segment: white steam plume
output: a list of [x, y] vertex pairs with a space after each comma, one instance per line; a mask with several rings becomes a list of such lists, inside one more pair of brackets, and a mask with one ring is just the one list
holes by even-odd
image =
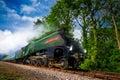
[[[0, 30], [0, 54], [3, 54], [14, 55], [15, 51], [19, 50], [20, 49], [28, 44], [30, 40], [36, 37], [38, 37], [43, 34], [45, 34], [43, 33], [47, 31], [42, 25], [38, 27], [33, 26], [16, 28], [14, 32], [10, 31], [11, 30], [6, 30], [4, 31]], [[75, 28], [74, 34], [74, 38], [76, 38], [80, 39], [81, 37], [81, 31], [76, 29]]]
[[8, 55], [14, 54], [14, 52], [18, 50], [22, 47], [26, 46], [29, 42], [29, 40], [30, 40], [41, 35], [42, 35], [43, 30], [44, 30], [43, 26], [38, 27], [36, 28], [32, 26], [28, 27], [26, 27], [22, 28], [24, 27], [20, 28], [16, 28], [14, 32], [9, 31], [11, 30], [6, 30], [4, 31], [0, 30], [0, 54], [10, 54]]

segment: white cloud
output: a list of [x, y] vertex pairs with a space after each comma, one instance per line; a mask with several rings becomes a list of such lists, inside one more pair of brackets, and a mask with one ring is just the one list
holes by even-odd
[[34, 21], [34, 18], [25, 16], [24, 17], [23, 15], [22, 20], [29, 21]]
[[22, 17], [16, 13], [9, 13], [7, 16], [7, 17], [16, 19], [20, 20], [19, 19]]
[[33, 21], [35, 21], [37, 19], [42, 19], [42, 17], [32, 17], [26, 16], [22, 16], [21, 19], [25, 21], [28, 21], [33, 23]]
[[33, 12], [37, 11], [37, 9], [35, 9], [41, 5], [40, 2], [39, 2], [36, 0], [30, 0], [32, 4], [33, 5], [27, 6], [29, 5], [21, 5], [21, 13], [30, 14], [32, 12]]
[[[43, 29], [44, 28], [39, 27], [41, 28], [33, 29], [33, 21], [35, 21], [37, 19], [42, 19], [42, 17], [38, 17], [36, 16], [32, 17], [24, 15], [23, 16], [19, 15], [17, 11], [8, 7], [7, 6], [3, 0], [0, 0], [0, 2], [2, 9], [4, 9], [8, 14], [4, 17], [7, 19], [12, 20], [10, 19], [15, 20], [13, 25], [11, 26], [12, 25], [7, 25], [10, 27], [14, 27], [15, 31], [14, 29], [14, 32], [13, 32], [9, 30], [5, 30], [5, 31], [0, 30], [0, 53], [6, 54], [10, 54], [8, 53], [13, 52], [28, 44], [28, 41], [34, 37], [38, 36], [39, 35], [43, 33], [41, 33]], [[28, 14], [36, 9], [36, 12], [38, 8], [40, 11], [39, 7], [42, 6], [37, 0], [31, 0], [32, 4], [31, 6], [23, 5], [21, 7], [21, 13], [22, 11]], [[21, 22], [24, 21], [24, 25], [23, 23], [19, 23]], [[18, 27], [20, 28], [17, 28]]]
[[24, 46], [28, 44], [28, 41], [35, 37], [37, 37], [41, 35], [43, 30], [43, 27], [41, 26], [37, 28], [34, 28], [31, 26], [28, 27], [16, 28], [16, 31], [14, 33], [8, 30], [2, 31], [0, 29], [0, 53], [5, 54], [9, 54], [11, 51], [14, 52]]
[[15, 10], [13, 10], [7, 7], [4, 1], [0, 0], [1, 7], [5, 9], [6, 11], [11, 12], [15, 12]]
[[7, 11], [7, 15], [5, 17], [17, 19], [20, 19], [20, 15], [18, 15], [16, 11], [13, 9], [8, 8], [4, 1], [1, 0], [0, 3], [1, 4], [3, 9]]
[[[41, 11], [41, 10], [45, 9], [49, 10], [49, 6], [48, 5], [40, 4], [42, 3], [38, 0], [29, 0], [31, 1], [31, 5], [21, 5], [21, 13], [27, 14], [36, 13], [40, 13]], [[47, 0], [46, 2], [48, 2]]]
[[30, 0], [32, 4], [33, 7], [38, 7], [40, 4], [41, 3], [36, 0]]
[[21, 9], [21, 13], [31, 14], [29, 13], [36, 11], [36, 9], [34, 7], [26, 5], [22, 5]]
[[[13, 19], [17, 20], [15, 19], [20, 20], [24, 21], [22, 20], [27, 21], [34, 23], [33, 22], [33, 21], [39, 18], [40, 19], [43, 17], [38, 17], [36, 16], [32, 17], [24, 15], [22, 16], [18, 14], [16, 10], [12, 9], [11, 9], [8, 7], [7, 6], [4, 1], [0, 0], [0, 4], [3, 5], [1, 7], [5, 10], [6, 10], [8, 14], [4, 16], [9, 19]], [[37, 11], [38, 12], [39, 11], [40, 12], [41, 11], [40, 8], [49, 9], [48, 7], [40, 3], [39, 1], [35, 0], [30, 0], [32, 4], [33, 5], [27, 6], [29, 5], [21, 5], [21, 13], [29, 14]]]
[[1, 7], [7, 11], [9, 13], [16, 13], [16, 11], [12, 9], [8, 8], [4, 1], [0, 0]]
[[[5, 17], [8, 18], [12, 19], [10, 18], [14, 19], [12, 18], [19, 20], [29, 21], [31, 23], [32, 22], [33, 24], [33, 21], [37, 19], [41, 19], [43, 17], [36, 17], [38, 16], [33, 17], [27, 16], [23, 15], [25, 16], [21, 16], [13, 9], [8, 8], [4, 1], [0, 1], [1, 5], [2, 3], [2, 8], [6, 10], [8, 13]], [[22, 10], [21, 8], [22, 12], [28, 13], [28, 14], [32, 12], [33, 11], [35, 11], [35, 8], [31, 6], [23, 5], [22, 6]], [[36, 4], [34, 3], [40, 4], [36, 2], [36, 0], [32, 0], [34, 1], [32, 4]]]

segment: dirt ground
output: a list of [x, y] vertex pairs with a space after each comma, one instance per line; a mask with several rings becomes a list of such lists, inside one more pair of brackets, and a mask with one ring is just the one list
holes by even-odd
[[[58, 80], [58, 79], [54, 77], [46, 76], [46, 74], [37, 74], [30, 70], [24, 69], [20, 67], [13, 64], [14, 63], [9, 63], [0, 61], [0, 75], [14, 77], [22, 78], [26, 80]], [[24, 65], [23, 64], [23, 66], [24, 66]]]
[[[21, 79], [13, 79], [16, 80], [25, 80], [23, 79], [28, 80], [101, 80], [99, 79], [94, 78], [86, 76], [85, 76], [74, 74], [62, 72], [58, 71], [50, 70], [38, 67], [33, 66], [29, 66], [25, 65], [12, 63], [4, 62], [0, 61], [0, 77], [1, 75], [5, 76], [16, 77]], [[12, 79], [3, 79], [6, 80], [14, 80]]]

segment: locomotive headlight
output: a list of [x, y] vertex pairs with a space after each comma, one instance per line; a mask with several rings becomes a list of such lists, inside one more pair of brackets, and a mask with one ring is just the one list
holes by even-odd
[[87, 53], [87, 51], [88, 50], [84, 49], [84, 53]]
[[73, 46], [71, 45], [69, 49], [71, 52], [73, 50]]

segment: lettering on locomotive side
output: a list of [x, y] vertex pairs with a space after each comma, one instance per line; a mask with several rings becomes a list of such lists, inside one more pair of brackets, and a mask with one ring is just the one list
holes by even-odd
[[45, 42], [47, 44], [58, 40], [62, 37], [58, 36], [57, 37], [50, 39]]

